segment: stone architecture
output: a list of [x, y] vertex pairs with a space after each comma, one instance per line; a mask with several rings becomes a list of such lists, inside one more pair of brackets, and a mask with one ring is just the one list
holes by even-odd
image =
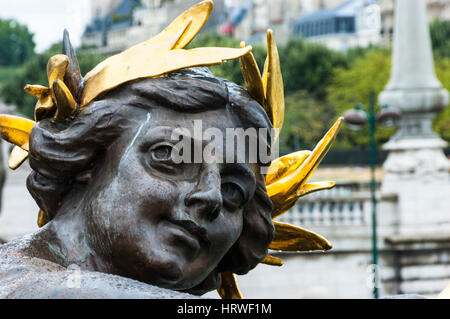
[[[198, 0], [130, 0], [104, 0], [92, 5], [92, 16], [94, 17], [91, 22], [87, 27], [82, 37], [82, 45], [93, 49], [100, 54], [110, 55], [118, 53], [131, 46], [146, 40], [157, 34], [167, 26], [171, 21], [188, 8], [198, 3]], [[221, 19], [224, 8], [224, 0], [216, 0], [214, 3], [214, 9], [211, 17], [205, 26], [203, 30], [207, 30], [211, 28], [215, 30]]]
[[[380, 6], [381, 12], [381, 22], [382, 26], [381, 31], [382, 39], [384, 44], [389, 44], [392, 42], [394, 29], [394, 12], [395, 0], [378, 0]], [[426, 0], [427, 4], [427, 13], [428, 21], [430, 22], [438, 18], [444, 20], [450, 20], [450, 0]]]
[[[403, 113], [398, 125], [398, 131], [383, 148], [390, 152], [384, 166], [386, 173], [381, 190], [382, 194], [395, 194], [399, 201], [399, 227], [397, 233], [386, 239], [388, 244], [397, 254], [399, 261], [395, 267], [402, 275], [399, 281], [400, 288], [428, 285], [433, 285], [433, 281], [438, 282], [440, 286], [450, 279], [450, 270], [447, 265], [450, 254], [448, 249], [450, 244], [450, 177], [449, 173], [450, 163], [442, 150], [448, 145], [432, 130], [432, 120], [436, 113], [448, 105], [448, 93], [437, 79], [435, 74], [426, 11], [426, 4], [424, 0], [398, 0], [396, 4], [393, 56], [391, 79], [385, 90], [379, 97], [379, 102], [400, 109]], [[415, 265], [414, 276], [404, 267], [406, 260]], [[429, 278], [437, 273], [438, 278]], [[437, 271], [431, 271], [430, 267], [434, 267]]]
[[252, 1], [229, 1], [222, 25], [219, 30], [222, 34], [226, 34], [238, 39], [251, 43], [265, 43], [265, 30], [269, 28], [273, 29], [277, 37], [277, 42], [282, 45], [287, 41], [290, 35], [289, 24], [304, 10], [303, 1], [283, 0], [254, 0]]
[[98, 17], [103, 18], [107, 16], [110, 13], [111, 9], [116, 7], [120, 4], [121, 0], [95, 0], [97, 1], [92, 1], [90, 2], [91, 8], [91, 16], [94, 17]]
[[237, 39], [246, 41], [249, 43], [264, 43], [264, 35], [267, 28], [272, 28], [277, 36], [277, 40], [280, 45], [286, 43], [292, 34], [292, 24], [300, 15], [311, 12], [332, 7], [343, 1], [341, 0], [257, 0], [248, 1], [242, 0], [230, 0], [226, 2], [227, 8], [220, 31], [221, 33], [229, 35]]
[[384, 147], [390, 152], [384, 166], [386, 174], [382, 187], [382, 192], [399, 194], [401, 217], [400, 222], [402, 226], [400, 230], [402, 234], [415, 234], [419, 231], [434, 233], [438, 231], [450, 231], [450, 203], [448, 199], [450, 188], [448, 168], [450, 164], [443, 151], [447, 144], [432, 130], [432, 120], [435, 114], [448, 105], [448, 93], [437, 79], [435, 73], [426, 14], [425, 4], [423, 0], [399, 0], [397, 4], [396, 24], [394, 37], [393, 56], [391, 79], [385, 90], [379, 97], [379, 103], [402, 110], [402, 116], [398, 124], [398, 131]]
[[[131, 0], [104, 0], [92, 2], [91, 13], [92, 21], [83, 34], [82, 41], [83, 46], [90, 47], [103, 54], [110, 55], [119, 52], [128, 47], [151, 37], [163, 29], [170, 21], [187, 8], [198, 2], [198, 0], [143, 0], [139, 1]], [[323, 0], [319, 1], [313, 0], [253, 0], [249, 1], [235, 0], [220, 0], [214, 1], [215, 7], [211, 18], [204, 29], [216, 31], [250, 43], [265, 43], [265, 31], [269, 28], [273, 29], [279, 44], [285, 44], [292, 34], [291, 25], [300, 15], [311, 12], [337, 6], [343, 0]]]
[[317, 11], [307, 14], [301, 15], [293, 24], [293, 35], [303, 37], [310, 41], [322, 44], [332, 49], [339, 51], [345, 51], [350, 48], [355, 46], [366, 47], [372, 44], [378, 44], [380, 41], [380, 8], [375, 0], [350, 0], [345, 1], [334, 7]]

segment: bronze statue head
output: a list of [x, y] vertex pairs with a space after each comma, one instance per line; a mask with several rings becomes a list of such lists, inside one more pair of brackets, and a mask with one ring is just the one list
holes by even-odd
[[[183, 69], [164, 78], [138, 80], [118, 87], [80, 112], [75, 119], [62, 123], [54, 123], [49, 119], [42, 120], [35, 125], [30, 136], [30, 164], [34, 172], [29, 176], [27, 186], [34, 199], [45, 212], [50, 227], [60, 236], [77, 237], [72, 239], [59, 239], [63, 242], [83, 240], [90, 253], [97, 256], [95, 264], [96, 270], [120, 275], [163, 287], [200, 293], [218, 288], [221, 272], [246, 273], [264, 259], [274, 233], [271, 217], [272, 205], [265, 189], [264, 178], [257, 163], [222, 162], [218, 163], [174, 163], [170, 156], [176, 141], [171, 139], [174, 128], [193, 129], [194, 120], [201, 120], [204, 130], [213, 127], [225, 132], [227, 128], [265, 128], [270, 130], [272, 126], [264, 109], [243, 89], [232, 83], [215, 77], [205, 69]], [[54, 257], [65, 267], [76, 262], [80, 255], [68, 253]], [[212, 141], [202, 141], [203, 148]]]
[[[268, 55], [262, 76], [248, 45], [242, 43], [240, 48], [209, 48], [183, 49], [195, 36], [207, 20], [212, 9], [212, 1], [206, 0], [183, 13], [158, 35], [119, 54], [108, 58], [82, 77], [66, 31], [63, 42], [63, 54], [51, 57], [47, 67], [49, 86], [27, 85], [25, 91], [37, 97], [34, 121], [0, 114], [0, 135], [15, 145], [8, 164], [14, 170], [29, 156], [32, 171], [27, 181], [27, 187], [40, 208], [38, 225], [43, 228], [36, 233], [28, 250], [30, 256], [48, 260], [65, 267], [75, 263], [83, 269], [118, 275], [166, 288], [198, 294], [217, 288], [223, 298], [242, 298], [234, 274], [246, 274], [260, 262], [281, 267], [283, 260], [268, 254], [268, 249], [280, 251], [330, 250], [331, 244], [324, 238], [303, 228], [271, 220], [286, 212], [305, 194], [333, 187], [334, 182], [306, 183], [332, 144], [340, 124], [340, 118], [313, 151], [299, 151], [268, 162], [258, 155], [269, 154], [283, 124], [284, 110], [283, 84], [278, 54], [271, 30], [267, 33]], [[240, 59], [246, 89], [212, 75], [205, 67], [236, 58]], [[247, 139], [243, 149], [237, 149], [227, 134], [227, 129], [260, 130], [270, 134], [256, 134], [256, 140]], [[194, 145], [193, 159], [175, 161], [173, 155], [178, 149], [179, 138], [187, 136], [188, 145]], [[207, 149], [214, 149], [214, 160], [196, 160], [195, 156]], [[257, 156], [250, 160], [252, 142], [257, 144]], [[200, 137], [195, 134], [197, 121], [201, 121]], [[205, 132], [211, 129], [219, 133], [213, 136]], [[228, 158], [230, 147], [235, 152]], [[270, 163], [267, 173], [262, 168]]]

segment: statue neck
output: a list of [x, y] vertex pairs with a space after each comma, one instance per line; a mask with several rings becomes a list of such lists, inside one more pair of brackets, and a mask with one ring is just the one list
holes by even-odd
[[56, 263], [65, 267], [75, 264], [85, 270], [108, 272], [112, 272], [111, 266], [98, 254], [93, 251], [89, 244], [88, 233], [85, 228], [86, 224], [84, 214], [77, 209], [72, 206], [72, 211], [64, 211], [64, 207], [62, 207], [56, 218], [34, 234], [30, 243], [28, 253], [32, 257], [45, 259]]

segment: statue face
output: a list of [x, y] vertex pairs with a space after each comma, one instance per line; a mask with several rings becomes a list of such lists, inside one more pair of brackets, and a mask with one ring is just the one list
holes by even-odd
[[[134, 107], [129, 107], [129, 117], [141, 119], [110, 146], [93, 180], [87, 187], [88, 196], [84, 210], [87, 215], [90, 246], [105, 260], [113, 273], [163, 287], [178, 290], [188, 289], [197, 285], [206, 278], [240, 236], [243, 225], [243, 207], [253, 197], [255, 190], [255, 174], [251, 165], [244, 163], [196, 163], [173, 163], [170, 152], [176, 143], [171, 137], [173, 130], [182, 127], [194, 132], [194, 120], [202, 119], [202, 129], [217, 128], [226, 136], [225, 129], [235, 127], [225, 108], [197, 113], [188, 113], [157, 107], [148, 112]], [[203, 140], [202, 149], [209, 143], [217, 143]], [[226, 148], [226, 140], [222, 145]]]

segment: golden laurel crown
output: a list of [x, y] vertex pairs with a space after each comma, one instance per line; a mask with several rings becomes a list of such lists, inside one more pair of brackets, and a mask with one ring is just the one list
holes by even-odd
[[[89, 107], [90, 103], [106, 92], [120, 85], [137, 79], [163, 77], [173, 71], [185, 68], [217, 65], [225, 61], [239, 58], [246, 88], [250, 95], [264, 107], [275, 129], [281, 130], [284, 117], [284, 91], [278, 52], [271, 29], [267, 31], [267, 57], [262, 76], [251, 51], [252, 47], [242, 42], [239, 48], [206, 47], [187, 50], [184, 49], [198, 33], [207, 21], [213, 8], [213, 1], [206, 0], [189, 9], [176, 18], [167, 28], [154, 37], [106, 59], [82, 78], [75, 53], [65, 30], [63, 41], [63, 53], [50, 58], [47, 67], [47, 72], [49, 87], [37, 85], [27, 85], [24, 90], [38, 99], [35, 109], [35, 121], [11, 115], [0, 115], [0, 134], [3, 139], [16, 145], [11, 152], [8, 164], [11, 169], [19, 167], [28, 157], [29, 146], [28, 141], [31, 130], [37, 121], [51, 117], [54, 122], [61, 122], [76, 116], [78, 110]], [[272, 219], [279, 217], [295, 205], [299, 198], [312, 192], [333, 188], [335, 182], [306, 183], [330, 147], [336, 136], [342, 120], [340, 117], [318, 144], [313, 151], [300, 151], [282, 157], [272, 161], [266, 176], [266, 186], [267, 192], [273, 203]], [[270, 250], [296, 252], [331, 249], [331, 245], [324, 237], [300, 227], [274, 221], [275, 237], [269, 247]], [[233, 273], [222, 273], [222, 283], [217, 292], [223, 298], [243, 298], [237, 284], [236, 277]], [[282, 266], [283, 260], [268, 254], [262, 263], [274, 266]], [[41, 227], [47, 223], [44, 212], [40, 210], [37, 224]]]

